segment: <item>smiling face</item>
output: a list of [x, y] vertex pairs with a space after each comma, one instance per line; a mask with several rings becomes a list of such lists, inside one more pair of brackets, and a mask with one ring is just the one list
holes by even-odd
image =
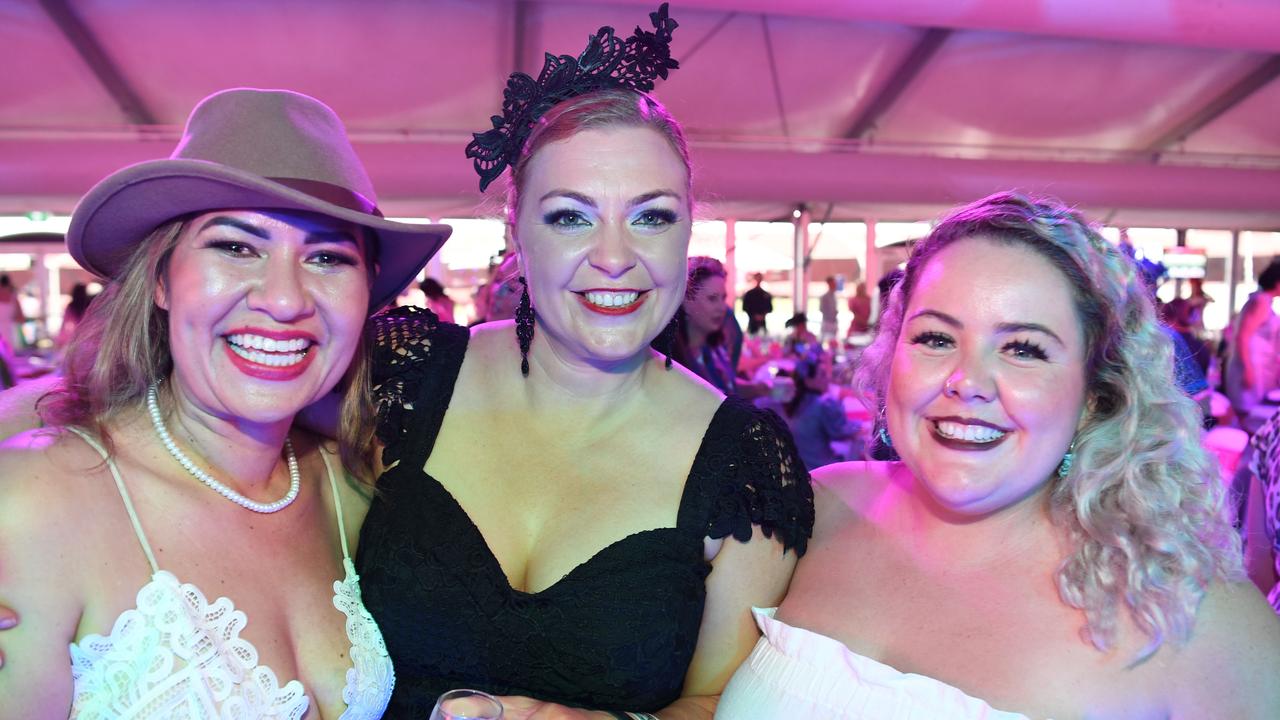
[[894, 447], [917, 480], [944, 509], [970, 517], [1004, 509], [1047, 487], [1072, 439], [1085, 407], [1086, 341], [1076, 313], [1071, 287], [1065, 276], [1034, 250], [978, 237], [958, 241], [937, 253], [921, 270], [909, 300], [892, 361], [886, 404], [887, 424]]
[[300, 212], [229, 210], [205, 213], [188, 222], [176, 243], [165, 278], [156, 291], [156, 303], [168, 311], [169, 342], [174, 366], [173, 390], [204, 411], [225, 419], [268, 424], [288, 419], [333, 388], [348, 368], [365, 322], [370, 283], [361, 231], [356, 226], [314, 214]]
[[540, 342], [547, 342], [559, 356], [596, 365], [607, 365], [630, 360], [648, 352], [649, 342], [662, 330], [683, 298], [691, 224], [687, 172], [665, 136], [647, 127], [629, 127], [583, 130], [562, 141], [545, 144], [527, 161], [515, 234], [530, 295], [538, 317]]
[[707, 336], [723, 328], [726, 316], [726, 282], [724, 277], [712, 275], [704, 278], [695, 292], [682, 303], [691, 333]]

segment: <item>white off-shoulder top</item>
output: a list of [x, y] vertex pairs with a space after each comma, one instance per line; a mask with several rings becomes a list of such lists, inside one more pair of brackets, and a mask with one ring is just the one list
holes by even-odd
[[855, 653], [842, 643], [824, 635], [788, 625], [774, 618], [776, 608], [752, 610], [763, 637], [732, 677], [721, 698], [715, 716], [716, 720], [777, 720], [803, 718], [813, 720], [1026, 720], [1027, 716], [1017, 713], [1000, 711], [950, 685], [927, 676], [902, 672], [875, 660]]

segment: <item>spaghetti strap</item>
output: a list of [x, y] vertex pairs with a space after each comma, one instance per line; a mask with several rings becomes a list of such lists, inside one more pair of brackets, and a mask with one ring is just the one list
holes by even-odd
[[327, 452], [321, 446], [320, 451], [327, 473], [333, 495], [338, 524], [339, 534], [343, 554], [344, 564], [350, 564], [351, 560], [345, 530], [345, 523], [339, 491], [334, 470]]
[[159, 567], [148, 541], [144, 533], [128, 492], [116, 465], [102, 445], [87, 433], [79, 428], [68, 426], [67, 429], [79, 436], [103, 458], [114, 480], [127, 512], [136, 535], [151, 567], [153, 574], [159, 572]]

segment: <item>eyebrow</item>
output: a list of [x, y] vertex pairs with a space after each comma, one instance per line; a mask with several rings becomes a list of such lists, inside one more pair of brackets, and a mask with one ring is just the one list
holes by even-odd
[[[216, 216], [205, 222], [200, 228], [199, 232], [203, 232], [212, 227], [231, 227], [264, 240], [270, 240], [271, 236], [269, 231], [259, 226], [231, 216]], [[343, 230], [321, 230], [308, 232], [304, 244], [333, 243], [345, 243], [358, 246], [356, 239], [350, 232]]]
[[[593, 208], [598, 208], [597, 203], [591, 198], [579, 192], [563, 189], [555, 189], [546, 193], [540, 198], [540, 202], [556, 197], [560, 197], [572, 200]], [[634, 207], [661, 197], [670, 197], [679, 201], [683, 196], [673, 190], [661, 189], [639, 195], [629, 201], [629, 206]]]
[[[1007, 322], [997, 324], [995, 329], [999, 333], [1003, 334], [1029, 331], [1041, 333], [1052, 338], [1060, 345], [1066, 346], [1061, 337], [1046, 326], [1038, 323], [1022, 322]], [[957, 329], [963, 329], [964, 325], [958, 318], [938, 310], [924, 309], [912, 315], [908, 320], [913, 320], [923, 317], [931, 317]]]

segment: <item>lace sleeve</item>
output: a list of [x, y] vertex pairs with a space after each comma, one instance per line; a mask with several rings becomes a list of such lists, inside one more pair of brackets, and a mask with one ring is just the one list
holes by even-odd
[[767, 537], [775, 537], [787, 549], [795, 549], [797, 555], [803, 555], [813, 530], [814, 518], [813, 494], [810, 477], [795, 448], [793, 439], [786, 425], [773, 411], [754, 409], [737, 442], [727, 448], [727, 456], [722, 459], [723, 476], [715, 487], [715, 496], [707, 534], [714, 539], [731, 535], [743, 543], [750, 539], [753, 525], [759, 526]]
[[385, 446], [383, 463], [389, 465], [400, 459], [402, 446], [407, 434], [415, 399], [420, 397], [421, 388], [427, 378], [429, 357], [433, 337], [439, 325], [439, 319], [431, 312], [417, 307], [399, 307], [371, 318], [374, 340], [372, 378], [374, 399], [377, 407], [377, 437]]
[[1267, 419], [1265, 424], [1254, 433], [1250, 440], [1250, 444], [1254, 449], [1250, 463], [1250, 471], [1257, 477], [1264, 487], [1273, 482], [1276, 474], [1277, 464], [1280, 459], [1280, 412]]

